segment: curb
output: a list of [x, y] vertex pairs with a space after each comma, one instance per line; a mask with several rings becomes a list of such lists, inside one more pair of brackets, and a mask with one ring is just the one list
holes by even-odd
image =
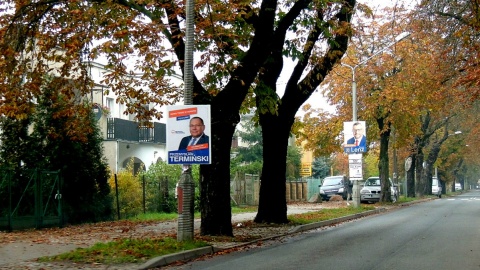
[[334, 219], [318, 222], [306, 224], [304, 225], [300, 225], [288, 231], [288, 235], [289, 234], [315, 229], [321, 227], [328, 226], [339, 223], [347, 221], [354, 219], [360, 218], [371, 215], [380, 213], [386, 211], [386, 209], [384, 208], [380, 208], [378, 209], [372, 210], [352, 215], [342, 217]]
[[209, 254], [213, 254], [215, 252], [215, 248], [212, 246], [205, 247], [189, 250], [177, 253], [165, 255], [153, 258], [141, 265], [137, 269], [141, 270], [148, 269], [156, 267], [163, 266], [173, 263], [173, 262], [187, 260]]

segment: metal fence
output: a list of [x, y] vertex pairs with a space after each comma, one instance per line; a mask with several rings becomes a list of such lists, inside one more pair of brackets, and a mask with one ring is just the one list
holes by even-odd
[[154, 123], [153, 127], [145, 127], [139, 126], [138, 122], [123, 119], [115, 118], [107, 118], [107, 140], [122, 140], [136, 142], [147, 142], [162, 143], [166, 143], [166, 124], [162, 123]]
[[0, 229], [11, 231], [12, 230], [31, 228], [40, 228], [54, 226], [63, 226], [63, 222], [61, 198], [62, 179], [60, 175], [59, 171], [29, 170], [20, 169], [16, 170], [0, 168]]
[[113, 208], [116, 212], [115, 215], [117, 220], [133, 217], [140, 214], [151, 213], [157, 213], [162, 212], [167, 213], [176, 212], [176, 204], [177, 204], [174, 193], [176, 180], [163, 176], [151, 178], [143, 176], [141, 178], [133, 181], [140, 181], [140, 185], [134, 186], [130, 183], [119, 181], [116, 174], [114, 175], [115, 181], [112, 191], [115, 199]]

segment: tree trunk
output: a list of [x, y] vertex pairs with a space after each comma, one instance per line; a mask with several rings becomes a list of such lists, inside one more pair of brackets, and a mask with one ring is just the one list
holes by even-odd
[[[288, 222], [285, 189], [286, 175], [286, 162], [289, 134], [295, 118], [295, 114], [303, 103], [307, 100], [341, 58], [347, 49], [349, 40], [348, 31], [339, 31], [329, 43], [329, 48], [322, 57], [316, 57], [316, 63], [313, 67], [307, 68], [315, 46], [313, 46], [323, 32], [321, 20], [324, 18], [320, 15], [319, 20], [308, 36], [304, 50], [291, 75], [286, 86], [284, 94], [280, 103], [276, 94], [276, 84], [283, 66], [282, 56], [285, 40], [285, 35], [274, 35], [271, 49], [271, 53], [260, 74], [259, 81], [255, 90], [257, 110], [259, 114], [264, 146], [263, 151], [264, 156], [261, 180], [259, 208], [254, 222], [264, 222], [283, 223]], [[356, 0], [342, 1], [342, 8], [338, 10], [336, 17], [341, 23], [349, 24]], [[308, 70], [307, 76], [301, 76]]]
[[[391, 130], [389, 129], [386, 131], [381, 132], [380, 137], [380, 150], [379, 159], [380, 157], [378, 168], [379, 166], [379, 171], [380, 175], [379, 176], [381, 180], [381, 193], [380, 202], [392, 202], [391, 195], [391, 185], [389, 179], [389, 158], [388, 153], [389, 139]], [[379, 126], [380, 130], [383, 130], [383, 118], [381, 119], [377, 119]]]
[[212, 154], [212, 165], [202, 165], [200, 171], [201, 178], [200, 181], [201, 223], [200, 230], [202, 235], [220, 235], [233, 236], [233, 230], [231, 224], [230, 189], [230, 152], [231, 142], [236, 126], [240, 119], [238, 114], [232, 113], [226, 115], [218, 112], [212, 114], [212, 126], [211, 130], [212, 134], [211, 138], [212, 144], [211, 148]]
[[[423, 171], [422, 178], [422, 183], [424, 183], [424, 187], [422, 188], [424, 196], [425, 195], [432, 195], [432, 179], [433, 165], [436, 159], [437, 159], [434, 153], [431, 151], [429, 154], [425, 163], [425, 167]], [[439, 145], [437, 149], [440, 149]]]
[[[258, 212], [254, 221], [258, 223], [275, 223], [279, 224], [288, 222], [287, 216], [286, 193], [286, 166], [289, 132], [291, 124], [282, 121], [280, 117], [269, 114], [267, 115], [261, 115], [263, 146], [263, 164], [260, 188], [260, 196]], [[279, 122], [283, 122], [282, 126]]]
[[410, 167], [407, 171], [406, 173], [407, 175], [407, 197], [415, 197], [415, 177], [416, 157], [416, 153], [412, 153], [409, 157], [411, 158], [411, 163]]
[[418, 149], [415, 169], [416, 173], [415, 192], [415, 197], [416, 197], [420, 198], [424, 196], [424, 188], [425, 184], [423, 181], [422, 177], [421, 177], [423, 173], [423, 164], [424, 158], [423, 149], [419, 147]]
[[431, 195], [432, 193], [432, 176], [434, 167], [434, 163], [435, 163], [437, 159], [443, 143], [448, 137], [448, 130], [446, 127], [445, 130], [443, 137], [436, 141], [435, 142], [432, 147], [429, 153], [425, 163], [425, 167], [424, 172], [422, 176], [424, 178], [422, 182], [426, 185], [423, 188], [425, 196], [426, 195]]

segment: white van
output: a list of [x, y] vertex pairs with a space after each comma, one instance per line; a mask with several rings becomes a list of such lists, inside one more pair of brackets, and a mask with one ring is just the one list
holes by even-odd
[[459, 191], [462, 190], [462, 187], [460, 183], [455, 183], [455, 191]]
[[432, 195], [434, 195], [438, 197], [439, 198], [441, 198], [442, 192], [442, 186], [440, 182], [436, 177], [432, 177]]

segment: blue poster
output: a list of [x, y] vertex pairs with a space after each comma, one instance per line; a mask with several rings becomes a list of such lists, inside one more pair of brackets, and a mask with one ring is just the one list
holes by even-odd
[[182, 105], [180, 106], [170, 106], [167, 108], [168, 112], [167, 129], [167, 138], [168, 164], [182, 164], [186, 165], [197, 164], [211, 164], [211, 153], [210, 122], [210, 105]]
[[344, 122], [344, 134], [345, 140], [342, 146], [344, 148], [344, 152], [348, 154], [352, 154], [367, 153], [367, 143], [366, 136], [365, 121], [356, 121], [354, 122]]

